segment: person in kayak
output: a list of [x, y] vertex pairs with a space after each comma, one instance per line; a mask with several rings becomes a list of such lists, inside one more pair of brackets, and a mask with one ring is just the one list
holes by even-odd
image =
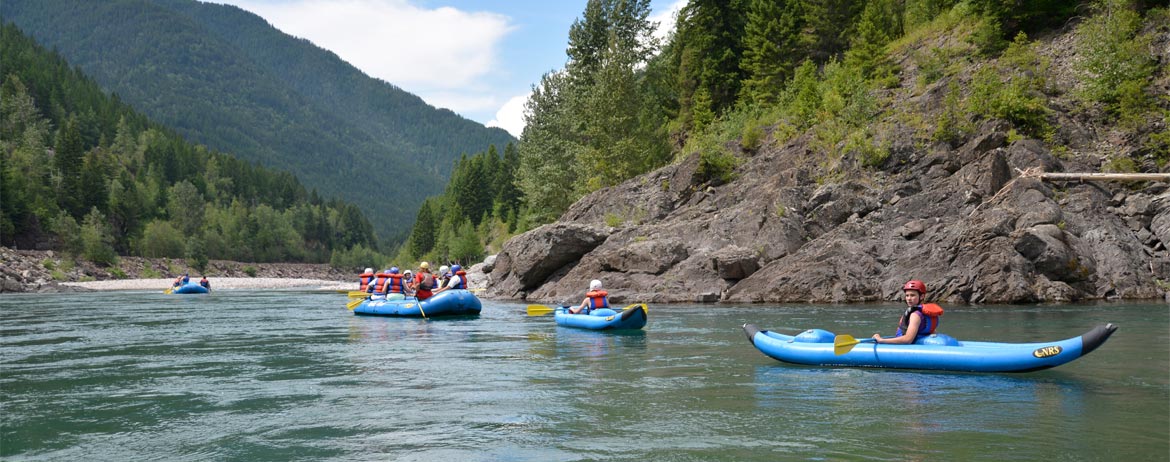
[[590, 281], [589, 290], [586, 296], [578, 307], [571, 308], [567, 311], [571, 314], [579, 314], [583, 312], [587, 315], [592, 309], [609, 308], [608, 293], [603, 289], [601, 280], [595, 280]]
[[900, 319], [897, 333], [892, 337], [883, 337], [876, 332], [872, 337], [876, 343], [901, 344], [911, 344], [921, 335], [931, 335], [937, 327], [943, 310], [937, 304], [931, 303], [924, 305], [922, 302], [926, 295], [927, 291], [925, 284], [919, 280], [910, 280], [902, 286], [907, 309]]

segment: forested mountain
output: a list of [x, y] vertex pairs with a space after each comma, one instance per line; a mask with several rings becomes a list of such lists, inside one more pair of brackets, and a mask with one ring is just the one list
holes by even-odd
[[124, 101], [190, 139], [270, 167], [288, 170], [322, 195], [360, 202], [384, 240], [393, 241], [406, 233], [424, 197], [441, 192], [454, 162], [463, 154], [483, 151], [493, 144], [501, 147], [514, 140], [503, 129], [485, 127], [446, 110], [436, 108], [390, 84], [367, 76], [332, 53], [303, 40], [285, 35], [257, 16], [236, 7], [185, 0], [122, 0], [95, 2], [83, 0], [7, 0], [0, 4], [0, 13], [45, 46], [54, 49]]
[[62, 250], [95, 262], [109, 264], [122, 255], [186, 258], [198, 269], [211, 258], [253, 262], [327, 262], [341, 254], [367, 251], [376, 244], [373, 228], [357, 205], [320, 197], [315, 191], [307, 191], [291, 173], [263, 167], [186, 141], [170, 129], [153, 122], [118, 99], [107, 95], [100, 86], [58, 55], [44, 49], [9, 23], [0, 30], [0, 190], [0, 246]]

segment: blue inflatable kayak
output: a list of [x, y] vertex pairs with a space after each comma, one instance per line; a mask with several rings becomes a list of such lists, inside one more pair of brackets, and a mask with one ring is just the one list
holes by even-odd
[[593, 310], [586, 314], [569, 314], [566, 307], [558, 307], [555, 311], [555, 324], [562, 326], [598, 330], [621, 329], [641, 329], [647, 324], [647, 306], [643, 304], [634, 304], [620, 312], [607, 308]]
[[870, 339], [858, 340], [845, 336], [849, 341], [837, 338], [838, 351], [848, 351], [838, 355], [834, 351], [834, 333], [819, 329], [813, 329], [791, 336], [760, 329], [752, 324], [745, 324], [743, 328], [748, 338], [756, 348], [766, 355], [782, 362], [819, 366], [871, 367], [974, 372], [1027, 372], [1041, 370], [1061, 365], [1086, 355], [1104, 343], [1118, 327], [1112, 324], [1097, 326], [1083, 335], [1063, 340], [1038, 343], [1008, 343], [959, 341], [944, 334], [934, 334], [917, 339], [914, 344], [876, 344]]
[[176, 294], [204, 294], [211, 293], [209, 289], [202, 286], [196, 282], [189, 282], [177, 288], [174, 288], [171, 293]]
[[396, 300], [365, 300], [355, 307], [353, 311], [355, 315], [411, 317], [428, 317], [466, 315], [478, 315], [483, 307], [480, 300], [468, 290], [447, 290], [420, 302], [416, 298], [412, 297]]

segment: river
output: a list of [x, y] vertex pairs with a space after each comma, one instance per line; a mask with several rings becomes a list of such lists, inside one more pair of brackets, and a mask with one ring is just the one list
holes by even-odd
[[1090, 355], [1054, 369], [1024, 374], [970, 374], [792, 366], [770, 359], [751, 347], [740, 326], [746, 322], [789, 334], [816, 327], [861, 338], [878, 331], [888, 335], [902, 310], [897, 303], [853, 305], [650, 305], [650, 324], [642, 331], [609, 334], [556, 327], [550, 316], [527, 317], [522, 303], [486, 301], [480, 317], [430, 320], [356, 317], [346, 310], [343, 294], [313, 292], [220, 291], [211, 296], [174, 296], [135, 292], [0, 296], [0, 455], [4, 460], [207, 461], [376, 460], [429, 461], [722, 460], [1170, 460], [1170, 306], [1164, 303], [1115, 303], [1026, 306], [950, 306], [939, 330], [962, 340], [1025, 342], [1071, 338], [1107, 321], [1121, 326], [1111, 339]]

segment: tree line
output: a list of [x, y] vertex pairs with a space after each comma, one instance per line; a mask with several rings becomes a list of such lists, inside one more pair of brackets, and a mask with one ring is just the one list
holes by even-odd
[[120, 255], [187, 258], [199, 268], [212, 258], [250, 262], [329, 262], [336, 251], [358, 246], [377, 247], [372, 225], [359, 207], [306, 190], [291, 173], [263, 168], [183, 139], [171, 130], [152, 122], [104, 90], [54, 52], [46, 51], [12, 24], [0, 25], [0, 58], [3, 62], [0, 91], [0, 243], [11, 247], [60, 249], [98, 263], [113, 264]]

